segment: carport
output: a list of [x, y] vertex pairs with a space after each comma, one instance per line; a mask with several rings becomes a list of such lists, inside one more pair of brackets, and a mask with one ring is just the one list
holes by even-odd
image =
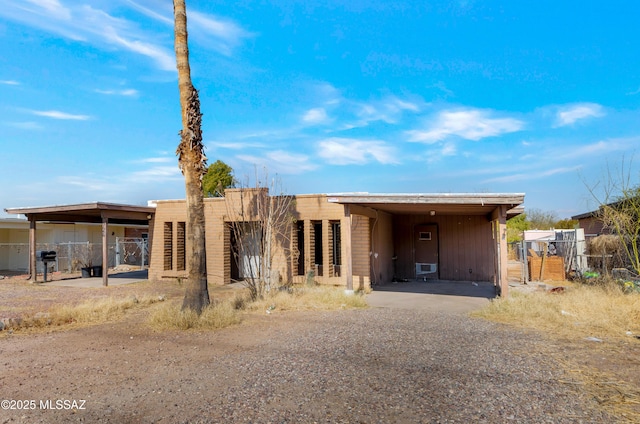
[[[441, 280], [462, 281], [471, 280], [492, 282], [500, 296], [508, 296], [506, 220], [523, 212], [524, 193], [455, 193], [417, 194], [386, 194], [350, 193], [327, 195], [328, 202], [344, 205], [346, 217], [352, 214], [367, 216], [371, 221], [371, 248], [367, 249], [372, 258], [371, 275], [374, 281], [378, 275], [386, 275], [413, 280]], [[344, 250], [351, 249], [351, 244], [343, 243]], [[353, 252], [349, 251], [344, 254], [348, 261]]]
[[14, 208], [4, 209], [7, 213], [25, 215], [29, 221], [29, 260], [30, 282], [37, 282], [36, 261], [36, 236], [37, 222], [68, 223], [100, 223], [102, 227], [102, 270], [103, 286], [108, 286], [108, 224], [133, 225], [149, 225], [150, 229], [149, 234], [152, 234], [152, 228], [155, 208], [150, 207], [98, 202], [91, 203], [38, 207]]

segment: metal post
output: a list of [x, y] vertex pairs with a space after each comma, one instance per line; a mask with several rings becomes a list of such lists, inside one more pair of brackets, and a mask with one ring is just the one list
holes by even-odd
[[115, 244], [115, 265], [117, 268], [120, 264], [120, 244], [119, 237], [116, 237]]

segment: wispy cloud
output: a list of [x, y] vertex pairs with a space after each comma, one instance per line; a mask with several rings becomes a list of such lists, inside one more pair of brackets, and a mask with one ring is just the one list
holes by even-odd
[[302, 117], [302, 121], [308, 124], [320, 124], [327, 121], [328, 117], [325, 109], [320, 107], [318, 108], [309, 109]]
[[174, 161], [177, 165], [177, 158], [173, 157], [152, 157], [148, 158], [145, 158], [132, 161], [134, 163], [150, 163], [154, 164], [159, 163], [174, 163]]
[[140, 93], [137, 90], [133, 89], [111, 90], [108, 90], [96, 89], [94, 91], [101, 94], [108, 95], [129, 96], [136, 96]]
[[409, 137], [409, 141], [416, 142], [421, 142], [431, 144], [445, 139], [454, 136], [476, 141], [485, 138], [518, 131], [523, 128], [525, 122], [512, 118], [496, 118], [492, 117], [493, 113], [487, 110], [473, 109], [465, 109], [463, 110], [446, 110], [439, 113], [427, 128], [418, 130], [412, 130], [405, 132]]
[[393, 149], [384, 142], [377, 140], [371, 140], [365, 141], [356, 139], [344, 138], [329, 138], [318, 143], [318, 155], [323, 158], [329, 163], [337, 165], [365, 164], [373, 160], [385, 164], [392, 164], [397, 162]]
[[156, 166], [148, 169], [135, 172], [131, 174], [131, 180], [140, 183], [150, 182], [155, 183], [162, 181], [174, 180], [183, 178], [179, 169], [176, 165], [171, 166]]
[[244, 155], [238, 155], [237, 158], [250, 164], [268, 168], [270, 172], [285, 174], [299, 174], [316, 169], [318, 166], [310, 162], [310, 158], [305, 155], [288, 152], [281, 150], [269, 152], [262, 156]]
[[13, 80], [0, 80], [0, 84], [7, 85], [19, 85], [21, 84], [17, 81]]
[[604, 109], [601, 105], [593, 103], [579, 103], [581, 104], [576, 104], [559, 107], [556, 113], [556, 127], [571, 125], [580, 120], [588, 118], [594, 118], [601, 117], [605, 115]]
[[23, 122], [6, 122], [5, 125], [16, 128], [28, 130], [37, 130], [42, 129], [41, 125], [35, 122], [31, 121], [27, 121]]
[[255, 35], [247, 31], [237, 24], [229, 20], [225, 20], [220, 18], [195, 11], [189, 12], [189, 22], [195, 27], [190, 32], [196, 37], [203, 37], [205, 41], [222, 54], [229, 55], [244, 39], [253, 37]]
[[63, 120], [88, 120], [92, 118], [89, 115], [73, 114], [55, 110], [41, 111], [35, 110], [31, 110], [30, 113], [34, 115], [46, 117], [54, 119]]
[[[160, 70], [175, 71], [175, 60], [169, 31], [161, 34], [152, 32], [136, 21], [112, 15], [109, 11], [95, 8], [89, 2], [83, 3], [67, 0], [25, 0], [10, 2], [0, 9], [0, 16], [12, 20], [77, 41], [84, 42], [99, 48], [106, 46], [111, 49], [124, 50], [147, 57], [154, 61]], [[227, 55], [246, 38], [251, 37], [250, 33], [235, 23], [191, 10], [189, 16], [193, 29], [193, 40], [201, 39], [201, 44]], [[157, 11], [143, 6], [130, 0], [128, 4], [131, 8], [167, 25], [173, 25], [173, 17], [169, 7]]]
[[630, 92], [626, 93], [628, 95], [635, 95], [640, 94], [640, 86], [639, 88]]
[[404, 112], [408, 112], [417, 113], [421, 110], [422, 102], [404, 100], [394, 96], [387, 96], [385, 98], [368, 102], [354, 102], [352, 107], [355, 111], [356, 120], [346, 124], [344, 128], [346, 129], [366, 126], [373, 122], [380, 121], [390, 124], [395, 124], [400, 120]]
[[494, 178], [487, 179], [482, 181], [482, 183], [502, 183], [526, 180], [533, 180], [555, 175], [560, 174], [564, 174], [572, 172], [575, 172], [581, 168], [581, 166], [574, 166], [572, 167], [562, 167], [549, 169], [545, 170], [541, 170], [531, 173], [517, 173]]

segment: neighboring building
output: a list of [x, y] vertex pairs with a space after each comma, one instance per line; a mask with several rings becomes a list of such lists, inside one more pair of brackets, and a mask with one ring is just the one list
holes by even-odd
[[[83, 219], [76, 215], [66, 215], [60, 212], [70, 208], [73, 214], [77, 206], [88, 208], [86, 214], [96, 214], [91, 204], [84, 205], [67, 205], [39, 208], [6, 209], [8, 213], [29, 214], [45, 210], [45, 214], [37, 217], [38, 224], [27, 219], [12, 218], [0, 220], [0, 270], [16, 272], [29, 272], [30, 228], [35, 229], [33, 236], [36, 241], [35, 250], [57, 251], [54, 269], [62, 271], [77, 270], [83, 260], [90, 260], [97, 265], [102, 262], [99, 248], [94, 249], [90, 246], [100, 246], [105, 239], [108, 247], [107, 257], [109, 267], [136, 259], [140, 262], [146, 253], [135, 253], [140, 240], [147, 240], [149, 233], [148, 221], [129, 222], [125, 221], [112, 221], [103, 237], [103, 226], [100, 222], [100, 216]], [[42, 271], [42, 263], [37, 260], [36, 267], [38, 272]], [[118, 209], [119, 205], [103, 204]], [[137, 207], [124, 205], [125, 209]], [[152, 208], [144, 209], [153, 212]]]
[[600, 217], [601, 210], [600, 209], [593, 211], [589, 212], [578, 215], [572, 216], [571, 219], [578, 221], [580, 228], [584, 229], [585, 235], [588, 238], [594, 237], [598, 236], [602, 234], [611, 234], [611, 231], [607, 228], [604, 227], [604, 223]]
[[[353, 193], [332, 195], [318, 194], [292, 196], [291, 225], [290, 234], [277, 242], [276, 266], [282, 281], [304, 282], [311, 272], [316, 282], [362, 289], [378, 283], [386, 283], [396, 280], [432, 279], [462, 281], [491, 281], [506, 295], [507, 287], [507, 271], [506, 219], [521, 213], [525, 194], [381, 194]], [[266, 190], [227, 189], [224, 198], [206, 198], [205, 206], [208, 282], [215, 284], [226, 284], [243, 277], [243, 254], [240, 252], [240, 266], [234, 259], [233, 252], [238, 250], [232, 222], [255, 220], [250, 207], [256, 195], [264, 195]], [[162, 200], [154, 202], [156, 206], [153, 228], [149, 280], [186, 275], [186, 204], [184, 200]]]

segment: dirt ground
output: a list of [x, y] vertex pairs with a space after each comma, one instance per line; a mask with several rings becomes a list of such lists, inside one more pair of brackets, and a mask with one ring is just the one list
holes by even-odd
[[[94, 326], [35, 332], [0, 332], [0, 423], [111, 422], [117, 423], [236, 422], [583, 422], [633, 422], [633, 418], [611, 415], [601, 409], [624, 400], [636, 402], [640, 379], [640, 346], [632, 343], [616, 343], [614, 347], [558, 340], [550, 342], [528, 334], [466, 317], [439, 315], [412, 315], [410, 311], [381, 311], [296, 312], [246, 315], [241, 325], [213, 332], [152, 331], [145, 322], [149, 309], [130, 311], [123, 320]], [[168, 301], [180, 299], [185, 289], [173, 281], [91, 289], [28, 284], [22, 277], [0, 280], [0, 318], [44, 312], [53, 304], [76, 303], [90, 298], [164, 295]], [[591, 373], [612, 389], [591, 393], [577, 374]], [[440, 335], [425, 335], [432, 330], [411, 327], [417, 316], [425, 323], [439, 321]], [[474, 369], [441, 364], [443, 356], [451, 354]], [[211, 288], [212, 299], [231, 295], [230, 288]], [[514, 372], [500, 371], [503, 360], [506, 366], [512, 361], [520, 379], [514, 382]], [[436, 337], [442, 337], [442, 346], [425, 346]], [[428, 382], [415, 376], [424, 373], [433, 377]], [[379, 332], [364, 326], [375, 321]], [[427, 398], [423, 390], [436, 382]], [[487, 334], [495, 334], [496, 341], [488, 340]], [[256, 368], [264, 359], [265, 368]], [[462, 349], [458, 354], [450, 344]]]

